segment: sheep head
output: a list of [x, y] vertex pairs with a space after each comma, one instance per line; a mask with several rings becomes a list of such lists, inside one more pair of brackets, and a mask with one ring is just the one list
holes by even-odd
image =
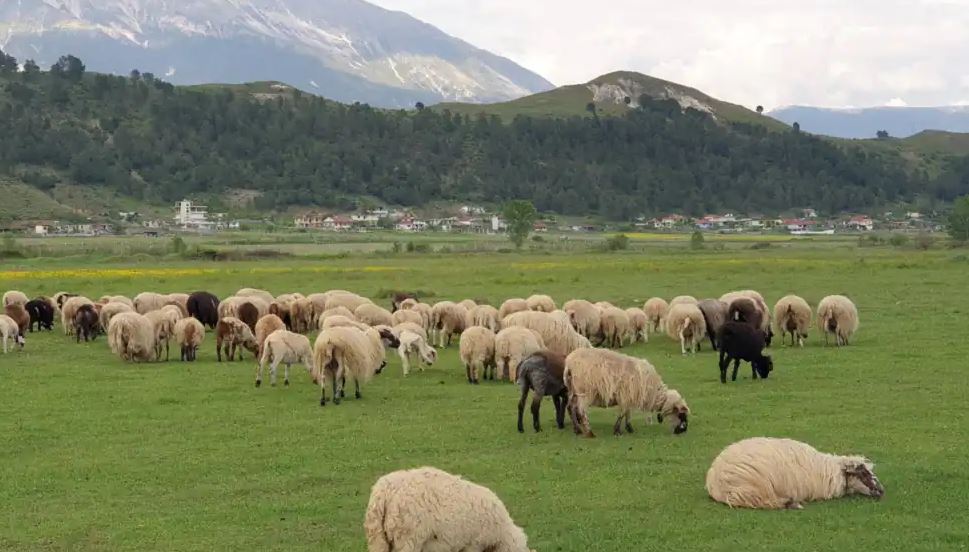
[[394, 335], [392, 331], [388, 328], [384, 327], [379, 329], [378, 333], [382, 342], [385, 347], [396, 349], [400, 347], [400, 341], [398, 337]]
[[678, 435], [686, 432], [688, 428], [688, 422], [689, 408], [687, 404], [680, 394], [674, 390], [666, 390], [662, 404], [656, 418], [661, 422], [665, 419], [668, 419], [674, 433]]
[[773, 359], [768, 355], [762, 355], [760, 359], [756, 359], [751, 362], [754, 369], [761, 378], [767, 379], [770, 373], [774, 368]]
[[436, 362], [437, 358], [437, 353], [434, 347], [426, 346], [419, 349], [422, 360], [426, 365], [431, 366]]
[[25, 347], [25, 339], [23, 335], [22, 334], [18, 334], [15, 340], [18, 346], [22, 349]]
[[873, 472], [874, 464], [869, 460], [865, 458], [853, 457], [845, 458], [843, 469], [845, 480], [845, 494], [859, 494], [872, 497], [876, 499], [880, 499], [884, 496], [885, 490], [878, 479]]

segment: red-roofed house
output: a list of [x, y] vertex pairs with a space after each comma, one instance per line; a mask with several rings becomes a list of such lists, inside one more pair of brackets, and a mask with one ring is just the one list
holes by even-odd
[[852, 217], [847, 221], [846, 225], [849, 229], [861, 231], [872, 231], [874, 228], [874, 222], [869, 216], [862, 215]]

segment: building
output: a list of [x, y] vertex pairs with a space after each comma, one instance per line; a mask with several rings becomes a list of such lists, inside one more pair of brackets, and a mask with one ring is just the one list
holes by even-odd
[[407, 232], [421, 232], [427, 229], [428, 223], [410, 216], [405, 216], [399, 220], [395, 227], [397, 230]]
[[874, 222], [870, 217], [863, 215], [858, 215], [850, 218], [845, 224], [848, 229], [860, 231], [872, 231], [874, 228]]
[[803, 232], [809, 230], [813, 223], [811, 221], [803, 219], [786, 219], [781, 223], [788, 231], [795, 232]]
[[296, 216], [294, 220], [294, 224], [296, 228], [305, 229], [319, 229], [323, 227], [323, 222], [327, 217], [325, 214], [317, 212], [309, 212]]
[[322, 229], [332, 231], [346, 231], [352, 229], [353, 222], [350, 217], [339, 215], [329, 216], [324, 219], [322, 225]]
[[211, 229], [214, 225], [209, 219], [207, 207], [193, 204], [190, 200], [182, 200], [175, 205], [176, 213], [174, 218], [176, 225], [182, 228], [205, 229]]
[[51, 230], [51, 226], [48, 224], [36, 224], [34, 227], [34, 234], [40, 236], [46, 236], [50, 234]]

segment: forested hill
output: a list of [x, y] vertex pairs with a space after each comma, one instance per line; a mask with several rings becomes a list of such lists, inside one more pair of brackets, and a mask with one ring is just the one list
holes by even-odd
[[860, 210], [921, 194], [944, 200], [969, 191], [969, 162], [934, 179], [911, 171], [898, 153], [841, 146], [798, 132], [769, 132], [758, 126], [725, 125], [696, 110], [682, 111], [676, 101], [641, 98], [639, 106], [622, 117], [518, 118], [507, 125], [497, 118], [430, 111], [382, 111], [363, 105], [342, 105], [274, 84], [234, 87], [178, 88], [147, 75], [120, 77], [85, 73], [79, 60], [64, 57], [51, 73], [29, 65], [27, 71], [16, 72], [10, 62], [0, 64], [0, 170], [45, 190], [60, 180], [109, 187], [132, 197], [159, 201], [242, 188], [265, 192], [256, 202], [259, 208], [279, 208], [295, 204], [345, 207], [362, 194], [394, 204], [417, 205], [436, 200], [501, 201], [512, 198], [530, 198], [539, 209], [568, 214], [601, 214], [613, 219], [670, 211], [697, 213], [721, 210], [773, 212], [808, 205], [827, 211]]

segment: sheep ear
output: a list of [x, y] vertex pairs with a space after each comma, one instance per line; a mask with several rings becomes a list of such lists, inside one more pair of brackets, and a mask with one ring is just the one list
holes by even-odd
[[864, 462], [854, 461], [850, 461], [845, 465], [844, 470], [845, 474], [850, 475], [858, 476], [868, 472], [868, 468]]

